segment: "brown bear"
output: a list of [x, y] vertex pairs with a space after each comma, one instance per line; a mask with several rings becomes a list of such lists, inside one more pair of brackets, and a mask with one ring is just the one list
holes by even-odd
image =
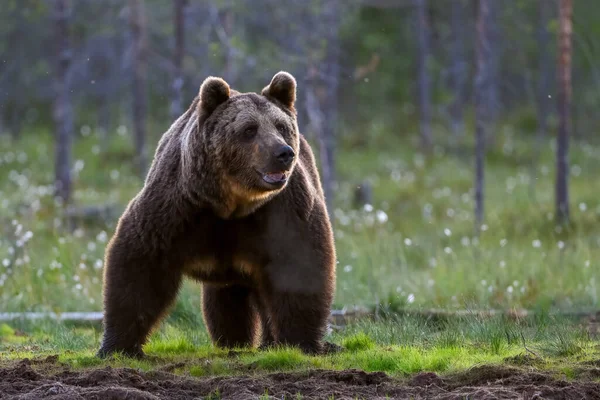
[[261, 93], [241, 93], [231, 89], [223, 79], [208, 77], [187, 111], [176, 120], [160, 140], [143, 188], [128, 204], [106, 249], [104, 277], [104, 334], [98, 356], [105, 357], [117, 351], [130, 356], [143, 356], [142, 348], [149, 334], [174, 302], [184, 275], [202, 282], [202, 311], [209, 334], [216, 345], [226, 347], [281, 344], [295, 346], [307, 353], [319, 353], [325, 349], [323, 340], [335, 288], [335, 256], [334, 240], [320, 180], [311, 148], [298, 129], [295, 106], [297, 84], [293, 76], [283, 71], [276, 74]]

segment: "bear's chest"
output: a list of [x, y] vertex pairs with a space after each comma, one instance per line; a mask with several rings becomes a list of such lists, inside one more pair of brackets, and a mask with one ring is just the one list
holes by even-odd
[[187, 259], [184, 268], [185, 273], [198, 279], [206, 281], [224, 281], [248, 278], [254, 276], [264, 263], [267, 257], [260, 244], [264, 239], [264, 223], [258, 215], [235, 220], [223, 220], [206, 215], [200, 217], [192, 230], [186, 234], [186, 246], [190, 255]]

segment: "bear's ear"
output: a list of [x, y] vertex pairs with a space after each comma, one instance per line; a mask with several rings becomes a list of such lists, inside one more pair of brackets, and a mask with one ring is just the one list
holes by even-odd
[[200, 88], [200, 102], [199, 107], [200, 111], [204, 111], [205, 113], [210, 114], [221, 104], [230, 98], [230, 87], [223, 79], [211, 76], [204, 80]]
[[293, 110], [296, 99], [296, 86], [297, 86], [295, 78], [290, 74], [281, 70], [273, 77], [269, 85], [264, 88], [261, 93], [263, 95], [274, 99], [280, 102], [284, 106]]

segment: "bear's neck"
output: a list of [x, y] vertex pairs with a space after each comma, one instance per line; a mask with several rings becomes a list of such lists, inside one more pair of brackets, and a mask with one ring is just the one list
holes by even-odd
[[217, 171], [210, 171], [210, 167], [206, 165], [203, 171], [193, 184], [193, 188], [201, 188], [198, 190], [192, 190], [188, 189], [188, 198], [200, 209], [208, 209], [219, 218], [224, 219], [234, 219], [246, 217], [268, 202], [275, 195], [272, 193], [248, 198], [247, 193], [237, 193], [235, 189], [235, 184], [231, 185], [228, 181], [221, 176], [216, 175]]
[[210, 163], [206, 163], [201, 170], [202, 172], [194, 186], [201, 189], [197, 194], [200, 199], [198, 203], [201, 208], [210, 209], [218, 218], [225, 219], [234, 219], [246, 217], [262, 206], [273, 197], [275, 193], [270, 193], [251, 195], [232, 180], [227, 179], [219, 168]]

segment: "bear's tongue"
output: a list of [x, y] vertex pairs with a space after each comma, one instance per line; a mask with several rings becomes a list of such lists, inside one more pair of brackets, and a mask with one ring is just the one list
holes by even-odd
[[263, 176], [264, 180], [269, 183], [278, 183], [284, 180], [285, 178], [285, 174], [283, 173], [268, 173]]

